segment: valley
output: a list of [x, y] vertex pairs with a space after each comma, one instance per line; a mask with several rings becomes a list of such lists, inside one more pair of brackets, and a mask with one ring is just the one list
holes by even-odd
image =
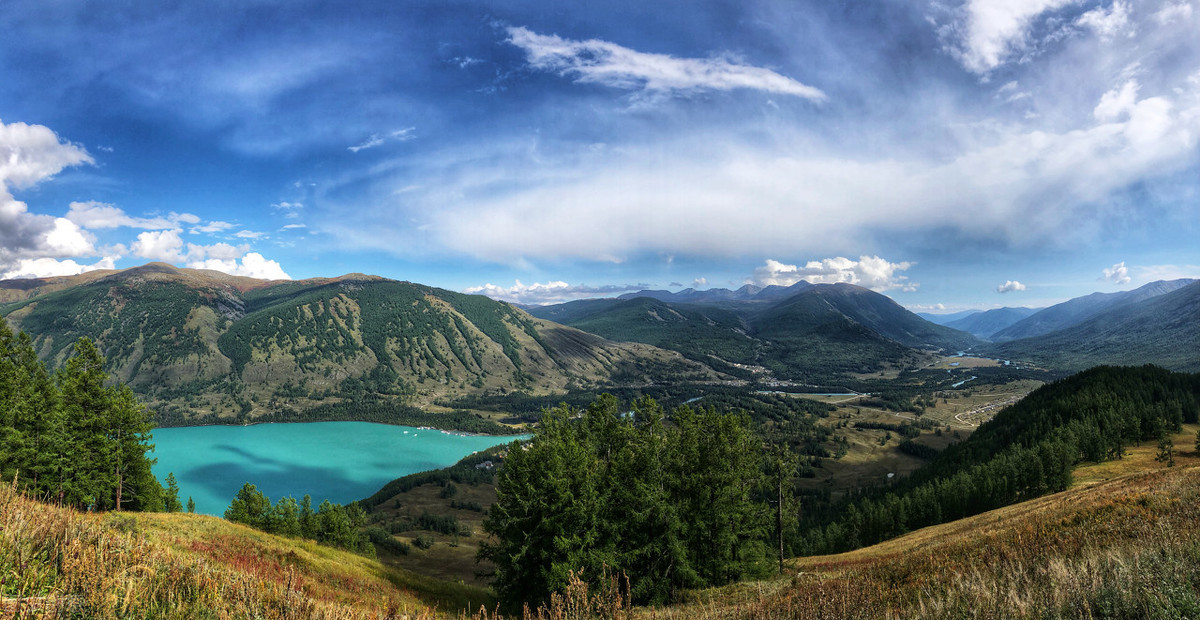
[[[996, 342], [919, 318], [878, 293], [847, 285], [811, 285], [705, 296], [702, 291], [594, 300], [528, 309], [424, 286], [356, 274], [297, 282], [265, 282], [152, 264], [142, 268], [36, 282], [0, 282], [7, 300], [0, 311], [12, 327], [30, 332], [30, 345], [51, 369], [70, 358], [65, 342], [77, 337], [95, 338], [115, 379], [127, 382], [157, 419], [155, 475], [177, 474], [179, 499], [195, 500], [196, 512], [221, 515], [243, 481], [256, 484], [269, 503], [306, 494], [355, 507], [353, 527], [373, 551], [374, 572], [416, 584], [420, 601], [463, 596], [512, 602], [512, 591], [496, 591], [495, 545], [509, 443], [542, 441], [548, 411], [570, 412], [585, 429], [597, 424], [588, 413], [610, 393], [619, 428], [638, 433], [646, 407], [659, 407], [670, 430], [682, 416], [724, 413], [738, 420], [762, 462], [746, 469], [750, 506], [768, 506], [771, 467], [789, 468], [777, 490], [789, 513], [777, 533], [758, 508], [748, 508], [759, 529], [736, 534], [745, 546], [777, 541], [785, 551], [792, 581], [760, 581], [773, 555], [761, 547], [733, 581], [748, 581], [766, 593], [745, 600], [744, 585], [694, 584], [665, 598], [689, 616], [746, 600], [755, 617], [772, 617], [830, 584], [827, 567], [881, 566], [899, 556], [866, 549], [870, 563], [808, 556], [883, 541], [882, 546], [907, 544], [903, 532], [948, 527], [932, 514], [979, 519], [959, 505], [914, 508], [959, 472], [1009, 466], [981, 459], [997, 433], [1018, 433], [1019, 424], [992, 420], [1037, 406], [1026, 398], [1079, 377], [1063, 356], [1098, 327], [1169, 321], [1172, 341], [1187, 343], [1194, 326], [1168, 317], [1190, 316], [1193, 285], [1161, 286], [1093, 312], [1071, 314], [1079, 321], [1037, 338]], [[1143, 425], [1124, 457], [1086, 447], [1075, 481], [1131, 480], [1161, 465], [1146, 456], [1153, 430]], [[1111, 351], [1088, 344], [1092, 359], [1152, 362], [1186, 371], [1195, 360], [1184, 348], [1161, 349], [1145, 337], [1138, 348], [1110, 338]], [[857, 591], [845, 593], [856, 612], [912, 603], [905, 598], [885, 602]], [[1188, 445], [1195, 404], [1182, 395], [1176, 443]], [[1009, 489], [1006, 501], [1042, 502], [1053, 484]], [[874, 519], [853, 536], [844, 515], [859, 506]], [[1058, 358], [1028, 347], [1052, 342]], [[160, 541], [165, 534], [147, 520], [146, 534]], [[1180, 466], [1190, 466], [1189, 451], [1178, 449]], [[914, 504], [890, 518], [898, 500]], [[960, 596], [947, 589], [946, 610]]]

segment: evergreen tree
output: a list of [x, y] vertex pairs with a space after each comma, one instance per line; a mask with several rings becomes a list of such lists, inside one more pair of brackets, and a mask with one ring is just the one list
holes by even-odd
[[[164, 511], [169, 513], [180, 512], [182, 509], [179, 499], [179, 490], [176, 477], [171, 471], [166, 478], [167, 485], [164, 497]], [[190, 506], [194, 509], [194, 503]], [[189, 503], [192, 498], [189, 497]]]
[[225, 519], [233, 522], [242, 523], [258, 529], [266, 529], [269, 523], [269, 517], [272, 507], [269, 499], [252, 484], [247, 481], [238, 492], [224, 514]]
[[186, 508], [189, 514], [194, 514], [196, 507], [193, 498], [189, 495]]
[[108, 422], [110, 403], [110, 394], [103, 385], [107, 377], [103, 369], [103, 359], [91, 339], [81, 338], [75, 345], [75, 354], [56, 375], [61, 395], [61, 404], [64, 421], [64, 449], [60, 451], [59, 465], [62, 479], [61, 497], [64, 503], [80, 507], [100, 509], [112, 506], [116, 488], [113, 465], [114, 451], [110, 449]]

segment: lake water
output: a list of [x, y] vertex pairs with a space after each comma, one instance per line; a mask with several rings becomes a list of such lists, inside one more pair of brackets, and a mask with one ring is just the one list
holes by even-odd
[[314, 508], [324, 499], [340, 504], [370, 496], [389, 481], [407, 474], [450, 466], [469, 454], [495, 445], [512, 442], [517, 437], [469, 436], [445, 433], [438, 430], [359, 422], [321, 422], [238, 426], [209, 426], [154, 429], [152, 442], [157, 448], [151, 455], [159, 460], [152, 470], [161, 481], [173, 471], [180, 487], [180, 500], [185, 506], [189, 495], [195, 500], [197, 512], [221, 516], [243, 483], [252, 482], [274, 502], [282, 496], [312, 495]]

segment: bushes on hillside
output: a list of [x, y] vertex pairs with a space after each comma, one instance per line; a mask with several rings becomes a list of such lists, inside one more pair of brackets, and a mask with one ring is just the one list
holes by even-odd
[[270, 499], [250, 483], [246, 483], [238, 492], [223, 515], [227, 520], [248, 525], [269, 533], [292, 537], [303, 537], [326, 544], [373, 556], [375, 551], [368, 533], [360, 531], [365, 522], [365, 513], [356, 502], [343, 506], [324, 500], [316, 511], [312, 510], [312, 498], [306, 494], [299, 503], [292, 497], [282, 497], [272, 506]]

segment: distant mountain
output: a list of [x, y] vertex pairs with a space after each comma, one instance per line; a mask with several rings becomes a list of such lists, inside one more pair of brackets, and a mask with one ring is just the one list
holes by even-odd
[[989, 347], [990, 354], [1012, 359], [1027, 359], [1044, 365], [1069, 369], [1081, 369], [1100, 364], [1138, 365], [1153, 364], [1174, 370], [1200, 372], [1200, 282], [1193, 282], [1170, 292], [1117, 305], [1070, 327], [1037, 337], [1011, 341]]
[[956, 321], [981, 312], [980, 310], [966, 310], [958, 312], [945, 314], [938, 314], [922, 312], [915, 313], [920, 317], [930, 322], [940, 325], [947, 325], [952, 322]]
[[187, 417], [200, 414], [249, 415], [377, 398], [419, 403], [447, 396], [518, 389], [549, 394], [569, 386], [672, 380], [687, 376], [705, 381], [717, 377], [711, 369], [674, 353], [642, 344], [610, 342], [598, 336], [539, 319], [490, 298], [359, 274], [299, 281], [265, 281], [153, 263], [142, 267], [64, 279], [0, 282], [0, 291], [18, 300], [0, 306], [0, 317], [33, 336], [39, 354], [54, 366], [66, 359], [76, 338], [87, 335], [98, 342], [110, 370], [155, 405]]
[[[907, 310], [888, 297], [865, 288], [845, 283], [814, 285], [758, 314], [754, 319], [758, 333], [762, 333], [765, 325], [773, 325], [782, 320], [795, 325], [790, 315], [799, 315], [810, 321], [821, 321], [821, 317], [843, 316], [884, 338], [909, 347], [926, 348], [963, 349], [979, 343], [975, 338], [966, 333], [927, 321]], [[777, 329], [771, 327], [770, 331], [777, 334]]]
[[[654, 296], [631, 296], [625, 299], [585, 300], [529, 310], [535, 316], [556, 321], [615, 340], [642, 342], [677, 351], [692, 359], [714, 363], [714, 358], [728, 363], [766, 366], [779, 378], [831, 381], [850, 373], [874, 373], [890, 365], [906, 366], [919, 358], [916, 348], [964, 349], [979, 342], [969, 334], [932, 324], [909, 312], [885, 296], [850, 284], [803, 285], [758, 290], [747, 299], [736, 300], [726, 293], [705, 296], [706, 303], [665, 301]], [[775, 302], [764, 299], [763, 294], [776, 295], [791, 288], [791, 294]]]
[[1039, 311], [1041, 309], [1018, 307], [1005, 307], [977, 313], [943, 324], [948, 327], [970, 333], [981, 339], [990, 340], [992, 335]]
[[663, 290], [647, 290], [621, 295], [618, 299], [626, 300], [642, 297], [646, 297], [672, 303], [693, 303], [710, 304], [724, 302], [757, 302], [781, 300], [813, 286], [804, 280], [790, 286], [771, 285], [763, 287], [747, 284], [736, 290], [721, 288], [698, 290], [690, 288], [675, 292]]
[[1196, 281], [1188, 279], [1181, 279], [1170, 281], [1156, 281], [1130, 291], [1111, 293], [1097, 293], [1072, 299], [1040, 311], [1003, 329], [993, 333], [992, 340], [999, 342], [1039, 336], [1071, 327], [1103, 312], [1127, 304], [1134, 303], [1165, 294], [1189, 285]]

